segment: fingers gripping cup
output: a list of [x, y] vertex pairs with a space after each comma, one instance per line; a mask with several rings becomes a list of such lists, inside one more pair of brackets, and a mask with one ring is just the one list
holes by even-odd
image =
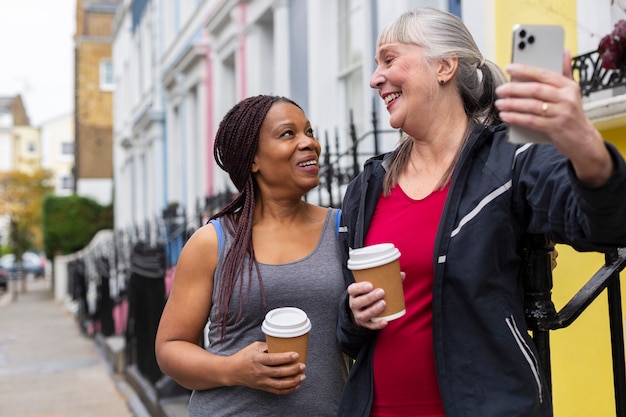
[[262, 330], [265, 334], [269, 353], [277, 353], [294, 351], [299, 354], [298, 362], [306, 364], [307, 349], [308, 341], [308, 334], [311, 328], [311, 324], [305, 312], [300, 309], [293, 307], [284, 307], [271, 310], [266, 314], [265, 319], [262, 325]]
[[391, 243], [383, 243], [356, 249], [351, 249], [349, 253], [349, 259], [347, 263], [348, 268], [352, 271], [356, 281], [359, 282], [368, 281], [372, 283], [375, 288], [382, 288], [385, 292], [385, 299], [386, 306], [382, 313], [377, 317], [372, 319], [372, 321], [378, 321], [382, 319], [389, 320], [397, 319], [405, 314], [405, 303], [401, 277], [399, 261], [400, 253], [398, 249]]

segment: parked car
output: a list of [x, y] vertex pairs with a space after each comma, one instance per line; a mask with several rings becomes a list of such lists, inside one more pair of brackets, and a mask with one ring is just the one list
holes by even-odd
[[7, 291], [9, 275], [8, 272], [1, 268], [0, 269], [0, 289], [1, 289], [6, 292]]
[[[22, 262], [24, 273], [31, 273], [35, 275], [35, 277], [41, 277], [45, 276], [45, 258], [33, 252], [25, 252], [22, 256]], [[8, 254], [0, 257], [0, 270], [4, 270], [10, 278], [14, 278], [20, 275], [19, 267], [16, 262], [16, 258], [15, 254]]]

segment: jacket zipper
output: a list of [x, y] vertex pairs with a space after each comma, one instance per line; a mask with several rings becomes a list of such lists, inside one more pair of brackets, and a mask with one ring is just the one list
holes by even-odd
[[534, 354], [522, 336], [522, 335], [517, 327], [514, 317], [511, 315], [505, 319], [506, 322], [517, 344], [531, 369], [537, 385], [540, 403], [543, 403], [543, 391], [539, 373], [539, 369], [538, 362]]

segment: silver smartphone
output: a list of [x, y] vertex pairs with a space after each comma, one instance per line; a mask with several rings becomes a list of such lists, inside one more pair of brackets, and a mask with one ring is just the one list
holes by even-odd
[[[564, 32], [563, 27], [556, 25], [534, 25], [518, 24], [513, 27], [512, 62], [538, 67], [550, 70], [562, 74], [563, 66]], [[545, 143], [550, 141], [541, 133], [527, 128], [511, 125], [509, 128], [508, 140], [512, 143]]]

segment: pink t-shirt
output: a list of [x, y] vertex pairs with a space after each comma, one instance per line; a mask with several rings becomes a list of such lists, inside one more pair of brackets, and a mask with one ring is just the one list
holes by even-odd
[[445, 417], [435, 370], [432, 336], [432, 303], [434, 243], [449, 185], [442, 190], [436, 191], [420, 201], [408, 197], [399, 186], [395, 186], [388, 197], [380, 197], [365, 241], [366, 245], [381, 243], [394, 243], [401, 253], [400, 265], [406, 276], [403, 286], [405, 294], [406, 314], [400, 318], [392, 321], [378, 334], [373, 361], [374, 395], [371, 417], [413, 416], [434, 417]]

